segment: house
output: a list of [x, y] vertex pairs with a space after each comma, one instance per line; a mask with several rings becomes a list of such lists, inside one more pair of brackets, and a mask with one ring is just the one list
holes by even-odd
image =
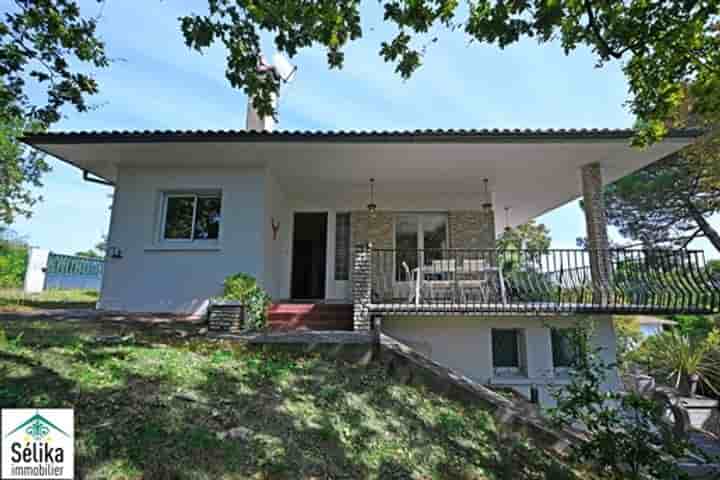
[[[82, 170], [87, 178], [116, 186], [108, 239], [109, 251], [98, 308], [109, 310], [202, 314], [226, 276], [242, 271], [255, 276], [275, 300], [271, 321], [303, 321], [311, 327], [368, 330], [376, 320], [383, 329], [439, 362], [482, 382], [511, 386], [528, 395], [533, 384], [539, 387], [542, 402], [548, 399], [544, 384], [566, 382], [571, 356], [562, 328], [591, 317], [598, 323], [597, 339], [608, 361], [614, 361], [615, 345], [611, 314], [704, 312], [718, 308], [717, 291], [705, 274], [701, 252], [610, 250], [608, 242], [601, 186], [682, 149], [702, 133], [696, 130], [673, 130], [665, 140], [643, 150], [630, 147], [631, 130], [437, 130], [376, 132], [228, 131], [133, 131], [50, 133], [27, 136], [26, 142]], [[498, 252], [494, 245], [498, 233], [581, 197], [585, 200], [588, 249]]]

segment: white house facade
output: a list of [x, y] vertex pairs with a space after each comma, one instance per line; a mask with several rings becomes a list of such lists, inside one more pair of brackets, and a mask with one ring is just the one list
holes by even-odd
[[[278, 305], [353, 305], [348, 328], [369, 329], [374, 323], [434, 359], [480, 381], [511, 386], [527, 395], [532, 385], [541, 386], [563, 381], [567, 368], [562, 336], [555, 333], [581, 319], [594, 318], [599, 328], [596, 337], [609, 361], [615, 356], [611, 314], [619, 312], [696, 311], [711, 308], [697, 252], [678, 252], [662, 260], [676, 273], [678, 264], [693, 271], [676, 282], [671, 278], [649, 285], [650, 253], [614, 252], [608, 246], [601, 192], [602, 186], [683, 148], [701, 133], [690, 130], [672, 132], [667, 139], [643, 151], [629, 146], [630, 130], [480, 130], [472, 131], [368, 132], [100, 132], [52, 133], [30, 136], [25, 141], [115, 186], [106, 264], [99, 309], [138, 312], [167, 312], [202, 316], [211, 297], [220, 294], [223, 278], [241, 271], [255, 276]], [[498, 252], [494, 241], [501, 229], [518, 225], [581, 196], [585, 198], [589, 249], [573, 251]], [[662, 299], [681, 292], [683, 301], [672, 306]]]

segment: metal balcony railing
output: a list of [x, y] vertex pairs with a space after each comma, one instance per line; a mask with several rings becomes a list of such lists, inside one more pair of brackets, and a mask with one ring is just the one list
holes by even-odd
[[514, 250], [442, 249], [409, 250], [399, 249], [373, 249], [370, 253], [371, 309], [384, 312], [433, 313], [478, 313], [578, 312], [593, 313], [652, 313], [656, 314], [717, 312], [720, 305], [720, 278], [713, 278], [706, 265], [702, 251], [676, 250]]

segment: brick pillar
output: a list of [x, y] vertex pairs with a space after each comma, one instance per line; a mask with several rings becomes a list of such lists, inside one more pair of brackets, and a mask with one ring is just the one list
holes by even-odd
[[609, 295], [609, 290], [611, 279], [611, 261], [609, 251], [609, 240], [607, 230], [607, 221], [603, 191], [602, 170], [598, 163], [584, 165], [581, 169], [581, 176], [587, 239], [587, 246], [589, 251], [591, 274], [593, 281], [595, 297], [594, 302], [608, 303]]
[[371, 329], [371, 322], [369, 308], [371, 301], [371, 260], [372, 244], [361, 244], [356, 246], [352, 270], [353, 315], [354, 331], [367, 331]]

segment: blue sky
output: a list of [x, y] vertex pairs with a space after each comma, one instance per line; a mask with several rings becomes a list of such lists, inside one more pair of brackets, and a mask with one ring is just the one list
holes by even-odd
[[[461, 33], [441, 33], [439, 42], [430, 46], [420, 70], [409, 81], [403, 81], [377, 54], [381, 41], [392, 37], [393, 29], [382, 23], [382, 12], [376, 2], [368, 2], [363, 11], [364, 38], [346, 50], [345, 69], [329, 71], [322, 49], [304, 50], [292, 61], [300, 67], [295, 82], [286, 89], [280, 103], [280, 129], [304, 129], [529, 128], [629, 127], [634, 122], [623, 106], [628, 88], [618, 63], [596, 69], [594, 57], [584, 49], [565, 57], [559, 45], [540, 46], [530, 40], [504, 50], [469, 42]], [[243, 93], [232, 88], [224, 77], [224, 52], [217, 48], [203, 55], [185, 47], [176, 18], [190, 11], [201, 12], [206, 1], [130, 1], [108, 0], [102, 11], [100, 30], [110, 56], [118, 60], [97, 75], [101, 91], [93, 100], [96, 110], [82, 114], [69, 110], [54, 130], [153, 129], [239, 129], [244, 127], [246, 98]], [[107, 195], [111, 189], [82, 181], [80, 171], [51, 158], [53, 171], [47, 175], [41, 193], [45, 199], [30, 220], [18, 220], [13, 228], [35, 245], [70, 254], [93, 246], [107, 230], [109, 216]], [[539, 218], [551, 229], [554, 248], [574, 248], [576, 237], [584, 235], [584, 220], [576, 201]], [[95, 15], [99, 10], [96, 1], [80, 1], [85, 13]], [[265, 47], [269, 57], [274, 51], [270, 41]]]

